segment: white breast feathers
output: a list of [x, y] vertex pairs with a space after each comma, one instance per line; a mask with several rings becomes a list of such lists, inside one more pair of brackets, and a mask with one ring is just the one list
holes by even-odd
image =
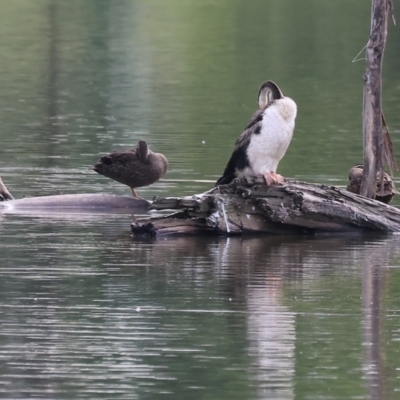
[[242, 172], [246, 175], [252, 175], [267, 174], [271, 172], [275, 173], [279, 162], [283, 157], [289, 145], [292, 138], [297, 110], [296, 102], [287, 97], [275, 101], [264, 111], [260, 133], [252, 133], [247, 151], [250, 167]]

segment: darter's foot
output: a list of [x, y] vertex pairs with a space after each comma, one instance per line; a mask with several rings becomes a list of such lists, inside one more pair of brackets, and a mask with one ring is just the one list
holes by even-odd
[[268, 186], [272, 184], [272, 183], [281, 184], [281, 185], [284, 184], [285, 180], [283, 176], [275, 173], [276, 172], [271, 172], [267, 174], [265, 174], [263, 175]]

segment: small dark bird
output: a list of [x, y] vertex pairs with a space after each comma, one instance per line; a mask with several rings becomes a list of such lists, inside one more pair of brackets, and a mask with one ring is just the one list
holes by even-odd
[[[394, 184], [390, 176], [386, 172], [383, 175], [383, 194], [381, 194], [381, 181], [379, 175], [377, 175], [377, 179], [376, 192], [375, 199], [386, 204], [389, 204], [393, 197], [397, 192]], [[357, 164], [349, 170], [348, 177], [349, 181], [346, 190], [353, 193], [360, 194], [361, 190], [361, 183], [363, 175], [363, 164]]]
[[130, 187], [132, 192], [133, 196], [139, 198], [135, 191], [135, 188], [149, 185], [157, 181], [166, 173], [168, 166], [168, 160], [162, 153], [155, 153], [150, 150], [146, 142], [141, 140], [135, 148], [127, 151], [116, 151], [100, 157], [99, 161], [95, 165], [93, 169], [98, 173]]
[[285, 97], [279, 87], [273, 81], [266, 81], [261, 85], [258, 95], [259, 110], [253, 115], [250, 122], [237, 140], [233, 152], [222, 176], [216, 181], [216, 186], [229, 183], [237, 177], [246, 176], [263, 175], [267, 185], [274, 183], [283, 184], [284, 178], [280, 175], [276, 174], [277, 166], [284, 155], [291, 141], [295, 124], [295, 120], [297, 113], [297, 107], [295, 102], [289, 97]]

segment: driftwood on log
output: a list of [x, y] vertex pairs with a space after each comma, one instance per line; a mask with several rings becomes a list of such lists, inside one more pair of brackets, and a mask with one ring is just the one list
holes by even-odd
[[335, 187], [288, 180], [284, 185], [266, 186], [262, 178], [243, 178], [228, 185], [219, 186], [201, 194], [183, 197], [156, 198], [150, 208], [154, 210], [181, 210], [170, 215], [139, 220], [132, 224], [133, 235], [146, 235], [151, 236], [169, 234], [196, 234], [209, 232], [223, 234], [264, 233], [278, 234], [289, 233], [348, 232], [371, 231], [394, 232], [400, 231], [400, 210], [377, 201], [363, 197]]

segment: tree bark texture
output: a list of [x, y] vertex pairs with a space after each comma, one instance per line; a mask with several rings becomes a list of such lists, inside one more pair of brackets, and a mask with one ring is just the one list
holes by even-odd
[[133, 235], [193, 234], [206, 233], [234, 234], [251, 233], [278, 234], [332, 232], [378, 231], [389, 232], [400, 231], [400, 210], [377, 201], [360, 196], [340, 188], [294, 181], [288, 181], [283, 185], [266, 186], [261, 178], [247, 178], [214, 188], [201, 194], [184, 197], [156, 198], [150, 207], [154, 210], [181, 210], [170, 215], [139, 220], [132, 224]]
[[371, 21], [371, 26], [370, 35], [366, 49], [366, 72], [363, 77], [364, 82], [363, 103], [363, 130], [364, 152], [364, 170], [361, 188], [361, 195], [371, 198], [375, 196], [377, 172], [383, 178], [384, 156], [384, 135], [382, 121], [383, 116], [381, 102], [382, 66], [383, 57], [387, 34], [387, 24], [389, 12], [391, 5], [390, 0], [372, 0]]

